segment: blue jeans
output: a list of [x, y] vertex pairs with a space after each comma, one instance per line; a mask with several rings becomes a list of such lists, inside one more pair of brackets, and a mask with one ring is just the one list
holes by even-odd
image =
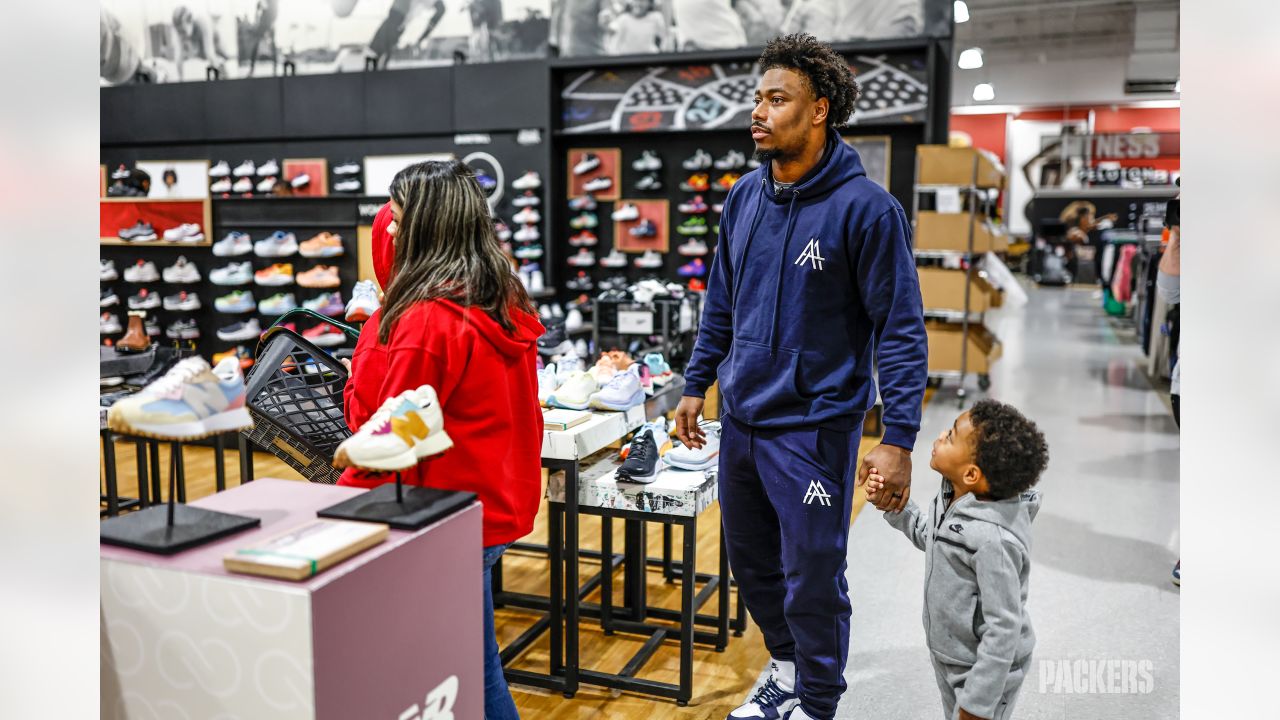
[[483, 548], [484, 624], [484, 720], [518, 720], [519, 716], [504, 676], [495, 633], [494, 608], [492, 588], [492, 569], [508, 546], [503, 544]]

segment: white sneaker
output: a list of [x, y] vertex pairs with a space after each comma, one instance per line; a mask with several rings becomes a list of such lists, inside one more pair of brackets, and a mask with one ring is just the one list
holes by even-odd
[[684, 470], [697, 471], [710, 469], [717, 466], [720, 447], [721, 426], [717, 420], [699, 424], [705, 435], [703, 448], [694, 448], [690, 446], [680, 445], [673, 448], [663, 456], [663, 461], [669, 466]]
[[542, 257], [543, 253], [542, 246], [532, 244], [516, 248], [513, 252], [513, 256], [518, 259], [537, 259]]
[[567, 331], [574, 332], [581, 330], [584, 324], [584, 320], [582, 314], [579, 309], [575, 308], [569, 311], [565, 318], [565, 326]]
[[232, 187], [232, 190], [237, 193], [247, 193], [252, 191], [254, 187], [253, 180], [249, 177], [242, 177], [234, 183]]
[[546, 406], [548, 397], [560, 386], [556, 379], [557, 367], [555, 363], [549, 363], [542, 369], [537, 371], [538, 383], [538, 398], [541, 405]]
[[589, 406], [591, 395], [598, 391], [599, 387], [595, 379], [588, 373], [580, 371], [570, 376], [560, 387], [548, 396], [547, 405], [577, 410], [585, 410]]
[[230, 178], [225, 177], [210, 184], [210, 191], [216, 194], [227, 193], [231, 192], [233, 188], [233, 184]]
[[260, 177], [274, 176], [279, 175], [280, 170], [276, 160], [272, 159], [262, 165], [257, 167], [255, 174]]
[[705, 256], [708, 252], [708, 248], [704, 241], [698, 238], [693, 238], [680, 245], [677, 249], [678, 253], [685, 256]]
[[651, 150], [643, 150], [640, 158], [636, 160], [632, 163], [634, 169], [641, 172], [652, 172], [662, 169], [662, 160]]
[[292, 293], [277, 293], [277, 294], [264, 299], [258, 302], [257, 306], [259, 314], [274, 316], [278, 316], [296, 308], [297, 304], [295, 297]]
[[[771, 660], [771, 674], [747, 701], [729, 714], [727, 720], [734, 720], [752, 718], [796, 718], [795, 711], [799, 709], [800, 700], [795, 690], [795, 667], [793, 662]], [[809, 717], [802, 713], [800, 717]]]
[[422, 459], [448, 450], [453, 444], [444, 427], [443, 413], [435, 390], [428, 384], [413, 390], [408, 390], [386, 400], [378, 411], [354, 434], [342, 442], [335, 451], [334, 466], [338, 468], [354, 467], [377, 471], [399, 471], [413, 467]]
[[282, 231], [275, 231], [272, 235], [254, 243], [254, 253], [260, 257], [285, 257], [295, 255], [298, 251], [298, 246], [295, 234]]
[[168, 296], [163, 299], [163, 308], [168, 311], [193, 311], [201, 308], [201, 303], [197, 293], [183, 291], [176, 295]]
[[514, 233], [514, 239], [518, 242], [532, 242], [540, 239], [540, 234], [537, 228], [531, 225], [526, 225]]
[[730, 150], [726, 155], [714, 162], [714, 168], [722, 170], [735, 170], [744, 166], [746, 161], [745, 155], [739, 151], [735, 150]]
[[703, 170], [712, 167], [713, 160], [711, 156], [701, 148], [698, 148], [693, 156], [683, 161], [682, 166], [687, 170]]
[[160, 276], [154, 263], [150, 261], [144, 262], [140, 260], [134, 265], [124, 269], [124, 281], [132, 283], [154, 282], [159, 280]]
[[185, 223], [175, 227], [164, 231], [163, 235], [165, 240], [169, 242], [181, 242], [192, 243], [203, 242], [205, 238], [198, 224]]
[[240, 322], [218, 329], [216, 333], [218, 339], [224, 341], [235, 342], [258, 339], [262, 334], [261, 328], [257, 319], [253, 318], [245, 322]]
[[183, 256], [179, 256], [174, 265], [164, 268], [162, 275], [164, 282], [177, 284], [192, 283], [199, 282], [201, 278], [200, 274], [195, 265], [191, 263]]
[[100, 282], [114, 281], [119, 277], [113, 260], [105, 259], [100, 259]]
[[601, 163], [600, 158], [594, 154], [590, 153], [585, 153], [578, 162], [573, 166], [573, 175], [582, 175], [592, 171], [599, 167]]
[[252, 427], [253, 421], [245, 406], [246, 392], [238, 357], [228, 357], [213, 368], [201, 357], [183, 359], [162, 377], [136, 394], [117, 401], [108, 411], [108, 427], [119, 433], [174, 440], [196, 439], [223, 432], [234, 431]]
[[252, 264], [247, 261], [240, 263], [231, 263], [223, 268], [215, 268], [209, 272], [209, 281], [217, 285], [232, 286], [250, 284], [253, 280]]
[[531, 191], [527, 191], [525, 195], [516, 198], [512, 200], [512, 206], [520, 208], [535, 207], [540, 205], [540, 198]]
[[612, 187], [612, 179], [607, 176], [600, 176], [587, 181], [583, 186], [583, 191], [588, 193], [604, 191]]
[[380, 306], [376, 285], [371, 280], [362, 280], [354, 286], [351, 300], [347, 303], [345, 319], [349, 322], [365, 322]]
[[589, 402], [592, 407], [599, 409], [611, 411], [624, 411], [643, 403], [645, 398], [639, 375], [639, 364], [635, 364], [627, 371], [616, 373], [602, 389], [591, 395]]
[[567, 263], [572, 266], [579, 267], [587, 267], [594, 266], [596, 262], [594, 253], [583, 246], [578, 253], [569, 257]]
[[614, 247], [609, 254], [599, 259], [599, 263], [602, 267], [617, 268], [626, 266], [628, 261], [625, 255], [620, 252]]
[[579, 338], [574, 345], [574, 353], [585, 358], [589, 353], [587, 344], [585, 339]]
[[113, 314], [103, 312], [100, 317], [100, 334], [112, 334], [121, 332], [122, 328], [119, 317]]
[[278, 180], [274, 177], [268, 177], [260, 181], [256, 186], [257, 193], [269, 193], [273, 191]]
[[360, 164], [353, 162], [344, 162], [334, 167], [332, 171], [334, 175], [352, 175], [360, 173]]
[[540, 220], [540, 214], [531, 207], [527, 207], [514, 215], [513, 220], [517, 223], [528, 225], [537, 224]]
[[639, 268], [647, 268], [651, 269], [663, 267], [663, 260], [661, 255], [652, 250], [646, 250], [643, 254], [635, 259], [634, 265]]
[[357, 179], [348, 179], [335, 182], [333, 187], [336, 192], [353, 192], [361, 190], [361, 182]]
[[208, 175], [212, 178], [225, 178], [230, 174], [231, 170], [228, 163], [223, 159], [209, 169]]
[[636, 220], [640, 217], [638, 207], [631, 203], [626, 203], [622, 205], [611, 214], [612, 219], [616, 221], [625, 222]]
[[533, 271], [529, 276], [529, 290], [532, 292], [543, 292], [545, 289], [543, 272], [539, 271]]
[[541, 180], [537, 172], [529, 171], [512, 182], [513, 189], [520, 190], [533, 190], [541, 187]]
[[213, 244], [212, 249], [213, 255], [219, 257], [229, 257], [245, 255], [253, 252], [254, 246], [250, 236], [242, 232], [232, 231], [222, 239]]
[[252, 160], [245, 160], [231, 172], [236, 178], [245, 178], [253, 176], [256, 168]]

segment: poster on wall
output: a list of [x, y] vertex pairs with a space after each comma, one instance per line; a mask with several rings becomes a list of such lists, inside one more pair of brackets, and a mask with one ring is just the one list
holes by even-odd
[[[567, 77], [561, 93], [562, 121], [566, 133], [707, 130], [748, 126], [754, 97], [761, 75], [755, 63], [713, 63], [696, 65], [649, 67], [609, 67], [581, 71]], [[848, 61], [862, 89], [848, 124], [891, 123], [923, 123], [929, 95], [926, 55], [921, 52], [848, 57]]]
[[928, 9], [933, 0], [552, 0], [550, 46], [562, 57], [635, 55], [639, 54], [722, 50], [762, 46], [779, 35], [805, 31], [822, 41], [832, 43], [918, 37], [939, 24]]
[[277, 76], [285, 73], [287, 63], [296, 74], [319, 74], [448, 65], [459, 61], [488, 62], [547, 56], [551, 0], [102, 0], [100, 7], [100, 75], [103, 86], [139, 82], [171, 82]]
[[209, 196], [208, 176], [209, 166], [208, 160], [160, 161], [138, 161], [135, 168], [150, 175], [151, 180], [147, 197], [154, 198], [185, 199], [203, 199]]

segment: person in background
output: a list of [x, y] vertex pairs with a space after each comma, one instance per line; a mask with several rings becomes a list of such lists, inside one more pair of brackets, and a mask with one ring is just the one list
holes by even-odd
[[877, 39], [919, 36], [923, 28], [922, 3], [917, 0], [793, 0], [782, 26], [782, 33], [808, 32], [827, 42], [841, 42], [859, 39]]
[[[377, 279], [386, 292], [382, 306], [364, 325], [350, 364], [351, 375], [344, 390], [346, 421], [353, 431], [368, 421], [388, 397], [425, 384], [435, 388], [453, 448], [402, 473], [405, 484], [476, 493], [483, 504], [483, 543], [485, 719], [506, 720], [519, 717], [503, 674], [494, 627], [491, 570], [509, 544], [531, 532], [540, 501], [542, 417], [537, 396], [536, 339], [544, 333], [532, 302], [502, 254], [486, 201], [472, 170], [458, 160], [421, 162], [399, 172], [391, 183], [389, 203], [376, 216], [373, 235], [373, 262]], [[347, 469], [338, 484], [369, 488], [395, 481], [395, 474], [373, 474]]]
[[157, 79], [154, 73], [143, 65], [140, 55], [130, 40], [125, 35], [120, 21], [104, 8], [100, 8], [100, 79], [111, 85], [119, 85], [132, 82], [153, 82]]
[[[742, 20], [730, 0], [673, 0], [672, 5], [675, 26], [679, 37], [678, 48], [681, 52], [700, 50], [727, 49], [741, 48], [747, 46], [747, 37]], [[776, 35], [776, 27], [767, 37], [771, 38]]]
[[653, 53], [666, 49], [668, 40], [668, 29], [666, 20], [653, 0], [629, 0], [624, 11], [612, 20], [609, 25], [610, 38], [608, 44], [608, 52], [612, 55], [623, 55]]
[[174, 59], [179, 81], [184, 79], [184, 60], [189, 59], [203, 59], [223, 76], [226, 72], [226, 62], [230, 57], [222, 45], [222, 39], [214, 25], [211, 17], [198, 17], [185, 5], [179, 5], [173, 10], [172, 20], [176, 36]]
[[[1165, 226], [1170, 229], [1169, 240], [1158, 266], [1157, 279], [1157, 291], [1166, 303], [1172, 307], [1180, 305], [1180, 196], [1168, 202], [1166, 211]], [[1180, 426], [1180, 331], [1177, 342], [1171, 349], [1174, 364], [1171, 374], [1171, 405], [1176, 425]], [[1172, 582], [1180, 587], [1180, 558], [1172, 572]]]
[[600, 20], [601, 14], [607, 12], [607, 4], [602, 0], [551, 0], [551, 7], [549, 47], [553, 48], [558, 57], [575, 57], [604, 55], [603, 36]]

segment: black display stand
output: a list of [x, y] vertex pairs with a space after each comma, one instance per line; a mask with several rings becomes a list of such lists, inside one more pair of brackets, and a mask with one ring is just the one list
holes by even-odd
[[458, 492], [413, 486], [404, 488], [400, 473], [396, 473], [396, 483], [383, 485], [343, 502], [317, 512], [318, 517], [364, 522], [381, 522], [400, 530], [417, 530], [441, 519], [471, 504], [478, 497], [473, 493]]
[[169, 500], [166, 507], [155, 506], [136, 512], [107, 519], [100, 524], [100, 541], [105, 544], [164, 555], [170, 555], [261, 525], [260, 519], [193, 507], [176, 502], [176, 481], [179, 449], [175, 442], [171, 452]]

